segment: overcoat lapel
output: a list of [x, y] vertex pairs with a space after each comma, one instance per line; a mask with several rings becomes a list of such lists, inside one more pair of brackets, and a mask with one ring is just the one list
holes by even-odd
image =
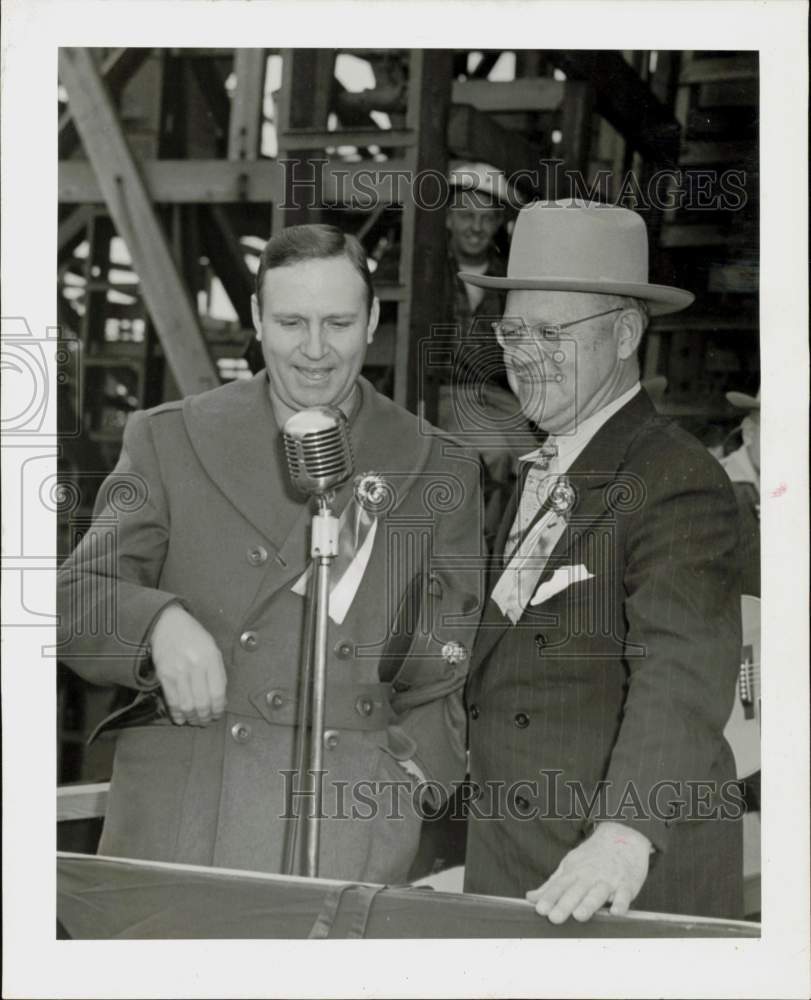
[[[284, 454], [282, 432], [277, 424], [270, 399], [266, 372], [262, 370], [250, 380], [235, 382], [216, 391], [185, 399], [183, 408], [185, 425], [193, 448], [210, 479], [232, 504], [268, 540], [274, 551], [262, 589], [263, 598], [298, 577], [305, 570], [309, 556], [308, 536], [312, 513], [311, 503], [291, 486]], [[349, 428], [356, 474], [371, 471], [390, 476], [396, 492], [392, 510], [400, 505], [426, 463], [433, 441], [430, 435], [420, 435], [416, 418], [377, 393], [367, 380], [360, 378], [361, 402]], [[352, 497], [352, 479], [337, 491], [334, 508], [339, 514]]]
[[[609, 484], [616, 481], [631, 443], [649, 418], [656, 416], [656, 412], [644, 388], [600, 428], [565, 474], [576, 491], [575, 504], [571, 511], [570, 529], [564, 532], [549, 557], [549, 566], [561, 565], [571, 544], [573, 530], [581, 532], [608, 510], [611, 490]], [[474, 649], [472, 670], [482, 664], [509, 627], [525, 626], [530, 615], [543, 616], [543, 610], [528, 609], [515, 626], [503, 614], [489, 595], [503, 568], [503, 547], [517, 508], [523, 486], [523, 477], [520, 481], [498, 533], [500, 548], [496, 544], [488, 588], [488, 598]]]

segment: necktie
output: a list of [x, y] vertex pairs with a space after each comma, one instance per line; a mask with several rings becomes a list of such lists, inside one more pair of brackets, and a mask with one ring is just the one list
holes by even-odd
[[526, 477], [515, 518], [506, 541], [503, 554], [505, 560], [514, 553], [520, 540], [534, 520], [547, 497], [556, 478], [553, 466], [558, 452], [557, 445], [548, 440], [540, 449]]
[[569, 510], [573, 504], [574, 493], [565, 476], [555, 478], [545, 508], [520, 541], [507, 566], [496, 584], [491, 596], [502, 612], [514, 624], [518, 622], [530, 600], [547, 565], [549, 558], [567, 527]]

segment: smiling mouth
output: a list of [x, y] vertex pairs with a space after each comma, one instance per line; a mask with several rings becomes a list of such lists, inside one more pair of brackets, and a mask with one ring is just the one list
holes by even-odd
[[309, 382], [318, 383], [326, 381], [329, 377], [333, 369], [331, 368], [323, 368], [319, 369], [305, 368], [300, 366], [296, 366], [296, 370], [302, 378]]

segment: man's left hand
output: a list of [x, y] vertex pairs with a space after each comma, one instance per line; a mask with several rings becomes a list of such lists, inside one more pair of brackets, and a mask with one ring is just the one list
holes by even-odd
[[648, 872], [651, 844], [644, 835], [620, 823], [603, 822], [598, 824], [593, 834], [579, 846], [568, 853], [552, 876], [540, 887], [527, 893], [526, 898], [536, 904], [536, 911], [556, 924], [564, 922], [572, 914], [577, 921], [586, 921], [607, 902], [611, 902], [611, 914], [624, 914], [641, 889]]

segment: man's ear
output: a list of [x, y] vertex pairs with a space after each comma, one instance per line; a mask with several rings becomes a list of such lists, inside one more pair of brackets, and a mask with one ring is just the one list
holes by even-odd
[[367, 344], [371, 344], [379, 322], [380, 310], [380, 306], [379, 299], [375, 296], [372, 303], [367, 329]]
[[256, 339], [261, 341], [261, 334], [262, 328], [260, 307], [255, 292], [251, 297], [251, 309], [253, 324], [256, 334]]
[[616, 320], [618, 337], [617, 344], [617, 352], [619, 360], [628, 360], [635, 354], [639, 346], [644, 330], [644, 325], [641, 315], [636, 309], [631, 308], [623, 311]]

